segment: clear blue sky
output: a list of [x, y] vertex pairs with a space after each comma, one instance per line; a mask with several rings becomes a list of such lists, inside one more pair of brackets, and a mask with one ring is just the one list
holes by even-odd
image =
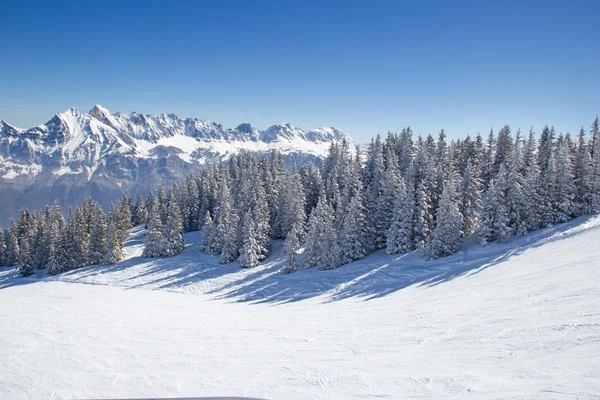
[[374, 135], [410, 125], [416, 133], [436, 133], [443, 127], [452, 138], [497, 129], [505, 124], [526, 129], [533, 125], [539, 133], [543, 124], [554, 124], [559, 131], [575, 133], [584, 124], [587, 129], [600, 108], [600, 1], [411, 1], [245, 1], [139, 2], [5, 2], [1, 8], [0, 39], [0, 117], [17, 126], [30, 127], [47, 121], [54, 114], [73, 106], [86, 112], [97, 102], [112, 111], [152, 113], [174, 112], [183, 117], [196, 117], [218, 121], [230, 128], [247, 121], [261, 129], [280, 122], [289, 122], [304, 129], [334, 125], [348, 132], [360, 143]]

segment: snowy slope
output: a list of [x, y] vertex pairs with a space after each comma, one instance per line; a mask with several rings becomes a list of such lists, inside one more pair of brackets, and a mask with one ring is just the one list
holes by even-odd
[[247, 270], [219, 264], [217, 258], [199, 253], [199, 233], [187, 234], [188, 246], [182, 255], [169, 259], [140, 259], [144, 231], [134, 229], [127, 245], [127, 260], [117, 265], [84, 268], [52, 278], [41, 276], [20, 279], [14, 270], [0, 271], [0, 302], [5, 305], [0, 310], [0, 398], [168, 397], [241, 395], [277, 399], [415, 398], [419, 399], [460, 398], [553, 399], [596, 398], [600, 397], [600, 218], [586, 217], [500, 245], [481, 246], [470, 243], [457, 255], [432, 262], [424, 262], [415, 254], [391, 257], [379, 252], [333, 271], [306, 270], [290, 275], [278, 275], [280, 249], [276, 244], [272, 256], [263, 265]]

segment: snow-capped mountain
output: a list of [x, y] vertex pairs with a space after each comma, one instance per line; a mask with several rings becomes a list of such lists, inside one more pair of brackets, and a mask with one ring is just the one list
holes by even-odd
[[29, 129], [16, 128], [4, 121], [0, 121], [0, 200], [4, 206], [0, 212], [0, 224], [4, 226], [20, 207], [38, 208], [55, 201], [64, 206], [78, 204], [86, 195], [91, 195], [105, 205], [121, 193], [139, 190], [146, 191], [159, 185], [168, 185], [179, 180], [208, 162], [219, 159], [223, 160], [243, 149], [267, 153], [274, 149], [279, 150], [288, 164], [317, 160], [325, 156], [331, 141], [351, 140], [347, 134], [336, 128], [319, 128], [306, 132], [287, 123], [275, 125], [262, 132], [246, 122], [233, 129], [229, 129], [218, 123], [194, 118], [183, 119], [174, 114], [147, 115], [134, 112], [128, 115], [119, 112], [113, 113], [97, 104], [86, 114], [72, 108], [55, 116], [45, 124]]

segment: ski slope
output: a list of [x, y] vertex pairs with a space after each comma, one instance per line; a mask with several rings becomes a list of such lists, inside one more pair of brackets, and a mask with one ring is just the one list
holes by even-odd
[[140, 259], [144, 231], [134, 227], [126, 247], [127, 259], [117, 265], [87, 267], [55, 277], [45, 277], [40, 270], [34, 277], [21, 278], [13, 268], [0, 271], [0, 399], [122, 398], [208, 396], [243, 396], [273, 399], [442, 399], [576, 399], [600, 398], [600, 218], [586, 217], [500, 245], [480, 246], [469, 242], [457, 255], [426, 263], [414, 253], [392, 257], [380, 252], [332, 271], [303, 270], [291, 275], [281, 275], [280, 243], [275, 243], [271, 258], [256, 268], [241, 270], [236, 264], [220, 265], [217, 258], [199, 252], [200, 233], [187, 233], [185, 253], [169, 259]]

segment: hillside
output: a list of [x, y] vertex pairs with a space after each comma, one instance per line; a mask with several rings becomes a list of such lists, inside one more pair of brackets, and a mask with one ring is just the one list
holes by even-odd
[[597, 398], [600, 394], [600, 268], [600, 217], [584, 217], [501, 244], [492, 243], [487, 247], [468, 242], [458, 254], [427, 263], [415, 253], [391, 257], [381, 251], [332, 271], [302, 270], [291, 275], [281, 275], [280, 243], [276, 243], [269, 259], [257, 267], [243, 270], [235, 264], [219, 265], [218, 258], [199, 251], [200, 233], [186, 233], [186, 249], [181, 255], [166, 259], [142, 259], [143, 229], [134, 228], [126, 245], [126, 260], [116, 265], [87, 267], [49, 278], [41, 273], [22, 279], [15, 270], [3, 268], [0, 273], [0, 360], [0, 398], [180, 397], [240, 395], [273, 399], [424, 398]]

